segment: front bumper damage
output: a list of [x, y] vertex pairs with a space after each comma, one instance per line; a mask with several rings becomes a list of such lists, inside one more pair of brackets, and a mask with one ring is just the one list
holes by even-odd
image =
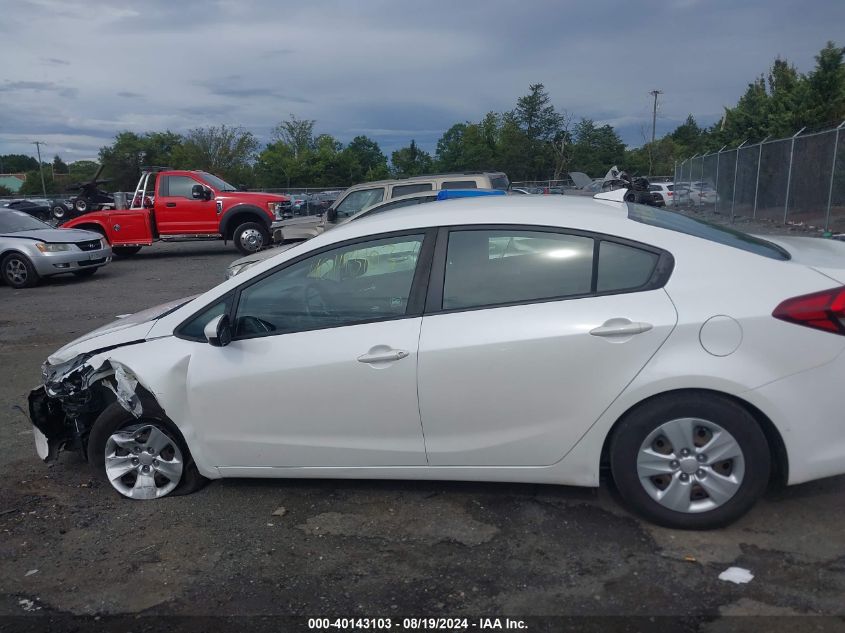
[[33, 389], [28, 396], [29, 417], [34, 427], [36, 448], [40, 457], [45, 461], [51, 461], [63, 450], [77, 450], [87, 459], [87, 440], [91, 427], [99, 414], [112, 402], [116, 401], [136, 418], [141, 416], [143, 408], [138, 380], [128, 368], [99, 354], [84, 354], [64, 363], [53, 365], [46, 363], [42, 366], [43, 385]]

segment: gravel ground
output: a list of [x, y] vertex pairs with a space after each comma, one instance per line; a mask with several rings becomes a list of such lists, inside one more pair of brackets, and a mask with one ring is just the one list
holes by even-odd
[[[219, 243], [157, 244], [131, 260], [114, 262], [89, 280], [57, 279], [23, 292], [0, 286], [0, 545], [0, 622], [41, 630], [40, 616], [130, 614], [144, 616], [132, 631], [174, 622], [172, 616], [499, 616], [558, 615], [693, 616], [683, 621], [646, 620], [649, 629], [726, 631], [749, 622], [732, 615], [770, 615], [767, 628], [809, 624], [816, 630], [840, 630], [845, 614], [845, 476], [771, 492], [749, 515], [728, 529], [699, 533], [672, 531], [644, 523], [621, 508], [611, 487], [589, 490], [553, 486], [420, 482], [230, 480], [214, 482], [195, 495], [144, 503], [126, 501], [93, 477], [88, 467], [71, 453], [46, 466], [35, 455], [29, 423], [21, 412], [28, 389], [38, 383], [40, 362], [63, 343], [124, 313], [205, 290], [219, 282], [235, 251]], [[717, 578], [728, 566], [748, 568], [755, 579], [739, 586]], [[825, 618], [783, 618], [803, 615], [836, 616]]]

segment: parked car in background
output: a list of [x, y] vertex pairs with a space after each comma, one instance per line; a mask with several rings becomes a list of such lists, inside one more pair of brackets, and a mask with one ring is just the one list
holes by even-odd
[[[625, 202], [608, 191], [600, 201], [572, 196], [505, 196], [434, 203], [353, 221], [270, 259], [198, 296], [131, 316], [72, 341], [49, 356], [42, 369], [42, 384], [28, 395], [38, 456], [49, 461], [64, 447], [85, 454], [94, 471], [123, 498], [151, 500], [200, 488], [204, 478], [244, 477], [465, 480], [600, 486], [603, 471], [611, 476], [623, 502], [653, 522], [676, 528], [699, 529], [723, 526], [745, 514], [763, 494], [771, 480], [794, 484], [845, 473], [845, 444], [840, 393], [845, 360], [845, 243], [796, 236], [768, 241], [663, 210]], [[284, 385], [284, 415], [279, 412], [279, 386]]]
[[1, 207], [15, 210], [26, 213], [41, 220], [48, 220], [51, 216], [51, 205], [49, 201], [45, 199], [22, 199], [4, 203]]
[[704, 181], [699, 181], [690, 183], [676, 184], [675, 189], [674, 202], [678, 204], [685, 204], [693, 206], [713, 205], [720, 200], [717, 192], [711, 183]]
[[111, 261], [112, 253], [110, 247], [100, 235], [91, 231], [57, 229], [21, 211], [0, 208], [0, 275], [5, 283], [15, 288], [26, 288], [36, 285], [41, 278], [70, 273], [78, 277], [92, 276], [98, 269]]
[[[472, 197], [506, 195], [505, 191], [489, 189], [470, 189], [466, 190], [442, 190], [436, 193], [429, 191], [415, 193], [385, 201], [367, 208], [339, 224], [343, 224], [376, 214], [400, 208], [432, 202]], [[234, 261], [227, 269], [226, 278], [234, 276], [245, 270], [249, 267], [280, 252], [279, 248], [270, 248]], [[311, 234], [312, 228], [306, 226], [302, 233], [296, 233], [296, 225], [289, 225], [286, 229], [289, 235], [302, 235], [301, 241], [315, 236]], [[330, 229], [335, 225], [328, 225], [325, 229], [318, 226], [318, 234]], [[292, 240], [282, 246], [289, 246], [295, 244]]]
[[658, 183], [650, 183], [649, 190], [653, 195], [656, 203], [660, 206], [670, 206], [673, 204], [674, 190], [674, 183], [670, 182], [660, 182]]

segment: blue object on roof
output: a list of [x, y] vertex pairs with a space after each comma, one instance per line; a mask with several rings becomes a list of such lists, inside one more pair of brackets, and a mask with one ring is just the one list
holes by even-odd
[[493, 189], [446, 189], [439, 191], [436, 198], [438, 201], [442, 200], [462, 198], [501, 195], [505, 195], [505, 191]]

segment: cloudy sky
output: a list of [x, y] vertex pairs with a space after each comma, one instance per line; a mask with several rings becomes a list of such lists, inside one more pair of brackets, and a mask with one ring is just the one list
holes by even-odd
[[509, 110], [531, 82], [544, 82], [557, 108], [615, 126], [629, 145], [640, 145], [651, 120], [651, 89], [662, 89], [657, 134], [671, 130], [691, 112], [704, 124], [719, 119], [723, 105], [733, 105], [753, 76], [765, 71], [777, 55], [786, 58], [804, 72], [813, 66], [813, 57], [828, 39], [845, 40], [845, 3], [841, 0], [707, 0], [558, 2], [531, 0], [428, 0], [281, 1], [271, 0], [2, 0], [0, 24], [0, 153], [33, 153], [32, 140], [44, 141], [47, 156], [59, 153], [68, 161], [90, 158], [120, 130], [185, 130], [199, 126], [226, 124], [243, 126], [267, 141], [275, 124], [291, 115], [318, 120], [316, 129], [346, 141], [361, 133], [376, 139], [387, 153], [414, 139], [431, 152], [442, 132], [455, 122], [480, 119], [484, 112]]

